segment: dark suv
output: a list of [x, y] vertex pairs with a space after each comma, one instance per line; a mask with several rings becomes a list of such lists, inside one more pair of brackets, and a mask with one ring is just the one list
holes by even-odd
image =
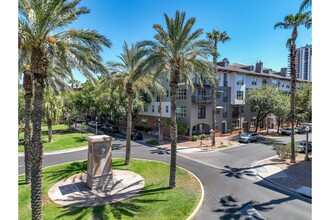
[[248, 132], [250, 133], [245, 133], [242, 135], [240, 137], [238, 141], [241, 142], [249, 143], [253, 141], [258, 141], [260, 137], [258, 133], [254, 132]]

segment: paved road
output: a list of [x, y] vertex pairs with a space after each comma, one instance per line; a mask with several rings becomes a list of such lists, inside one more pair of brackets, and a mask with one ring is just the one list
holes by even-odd
[[[177, 164], [191, 171], [202, 181], [205, 191], [205, 198], [201, 209], [195, 218], [196, 220], [213, 219], [311, 219], [311, 203], [309, 199], [303, 197], [277, 187], [266, 181], [261, 179], [255, 175], [252, 165], [259, 160], [275, 155], [271, 145], [267, 145], [259, 143], [251, 143], [228, 149], [218, 151], [198, 153], [178, 153], [178, 159]], [[170, 159], [169, 154], [158, 154], [156, 148], [143, 145], [133, 141], [131, 157], [157, 160], [169, 163]], [[44, 160], [44, 166], [48, 166], [75, 160], [82, 160], [87, 158], [87, 150], [82, 150], [77, 152], [66, 153], [59, 155], [45, 155]], [[124, 157], [125, 153], [124, 142], [123, 140], [117, 140], [113, 142], [115, 148], [113, 149], [114, 157]], [[19, 173], [24, 172], [23, 157], [19, 157]], [[305, 135], [298, 135], [297, 140], [303, 140]], [[291, 137], [285, 137], [280, 140], [284, 141]]]

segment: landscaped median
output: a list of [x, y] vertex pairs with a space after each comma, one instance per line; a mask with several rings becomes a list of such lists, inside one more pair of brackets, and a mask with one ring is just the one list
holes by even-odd
[[[88, 136], [93, 135], [90, 133], [82, 132], [77, 130], [71, 129], [66, 125], [57, 125], [53, 126], [53, 141], [48, 143], [48, 139], [47, 126], [43, 126], [42, 129], [42, 137], [44, 149], [45, 152], [61, 150], [70, 149], [84, 146], [88, 146], [88, 142], [84, 139]], [[24, 152], [24, 132], [20, 132], [19, 136], [19, 140], [18, 151], [20, 152]]]
[[[176, 189], [168, 189], [169, 165], [161, 162], [145, 160], [131, 159], [131, 165], [124, 166], [124, 159], [113, 159], [113, 169], [122, 170], [128, 170], [136, 173], [140, 175], [144, 178], [145, 184], [143, 189], [137, 196], [121, 201], [109, 204], [92, 207], [65, 207], [55, 204], [47, 195], [48, 191], [56, 182], [87, 170], [87, 162], [83, 161], [73, 162], [46, 168], [43, 169], [43, 219], [87, 219], [167, 219], [171, 220], [180, 219], [186, 219], [200, 206], [203, 195], [203, 189], [201, 184], [195, 176], [183, 169], [177, 167]], [[24, 175], [19, 176], [19, 219], [31, 219], [30, 198], [30, 186], [24, 184]]]

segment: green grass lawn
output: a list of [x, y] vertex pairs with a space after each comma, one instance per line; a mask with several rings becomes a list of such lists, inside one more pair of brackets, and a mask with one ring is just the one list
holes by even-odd
[[[53, 128], [53, 136], [52, 134], [53, 141], [49, 143], [48, 140], [48, 133], [47, 126], [42, 126], [42, 137], [44, 149], [45, 152], [50, 151], [60, 150], [72, 148], [85, 146], [88, 145], [87, 140], [86, 142], [85, 137], [92, 135], [89, 133], [81, 132], [73, 130], [69, 130], [69, 127], [66, 125], [54, 125]], [[24, 147], [23, 143], [24, 139], [24, 132], [20, 132], [19, 137], [18, 151], [20, 152], [24, 152]]]
[[[130, 166], [123, 166], [124, 159], [113, 159], [113, 169], [128, 170], [137, 173], [143, 177], [145, 181], [145, 185], [142, 191], [135, 197], [114, 203], [93, 207], [81, 208], [83, 207], [65, 207], [55, 204], [48, 196], [48, 191], [57, 181], [87, 170], [86, 161], [73, 162], [43, 169], [43, 220], [66, 219], [79, 219], [83, 220], [96, 219], [135, 219], [152, 220], [156, 219], [181, 220], [186, 219], [196, 208], [201, 198], [201, 194], [202, 190], [198, 181], [189, 173], [179, 168], [177, 170], [176, 189], [168, 189], [169, 165], [155, 161], [137, 160], [132, 158]], [[18, 190], [19, 198], [19, 219], [23, 220], [27, 219], [31, 219], [30, 198], [30, 186], [24, 184], [24, 175], [19, 176]]]

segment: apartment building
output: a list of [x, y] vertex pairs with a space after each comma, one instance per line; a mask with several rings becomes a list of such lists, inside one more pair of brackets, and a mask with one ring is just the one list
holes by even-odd
[[[280, 90], [290, 92], [290, 78], [286, 76], [287, 68], [282, 68], [280, 72], [273, 71], [272, 69], [264, 68], [262, 62], [258, 61], [255, 66], [252, 65], [248, 66], [240, 64], [230, 64], [227, 58], [218, 63], [217, 71], [217, 76], [219, 83], [216, 88], [216, 104], [217, 108], [216, 121], [216, 131], [217, 135], [231, 133], [243, 129], [246, 131], [253, 129], [256, 123], [256, 112], [252, 111], [250, 105], [245, 100], [247, 91], [252, 88], [258, 88], [263, 84], [272, 85], [276, 85]], [[189, 130], [185, 136], [190, 136], [204, 133], [208, 134], [212, 126], [212, 98], [213, 90], [210, 84], [205, 81], [202, 87], [193, 76], [192, 77], [195, 89], [193, 91], [182, 82], [178, 85], [176, 98], [177, 102], [176, 113], [177, 118], [181, 120], [188, 125]], [[157, 100], [153, 101], [146, 99], [144, 111], [139, 113], [136, 125], [149, 127], [156, 131], [159, 129], [159, 118], [171, 118], [170, 111], [171, 107], [170, 98], [170, 89], [168, 80], [164, 76], [162, 82], [165, 89], [166, 93], [162, 98], [162, 113], [159, 108], [160, 102], [160, 98], [158, 95]], [[273, 116], [261, 123], [261, 127], [265, 128], [266, 122], [271, 128], [277, 124]], [[169, 133], [169, 127], [163, 126], [165, 135]]]
[[[296, 61], [297, 71], [296, 75], [297, 79], [312, 81], [312, 45], [310, 45], [306, 44], [308, 45], [298, 48], [297, 49], [297, 54]], [[290, 54], [288, 57], [288, 74], [290, 74]]]

